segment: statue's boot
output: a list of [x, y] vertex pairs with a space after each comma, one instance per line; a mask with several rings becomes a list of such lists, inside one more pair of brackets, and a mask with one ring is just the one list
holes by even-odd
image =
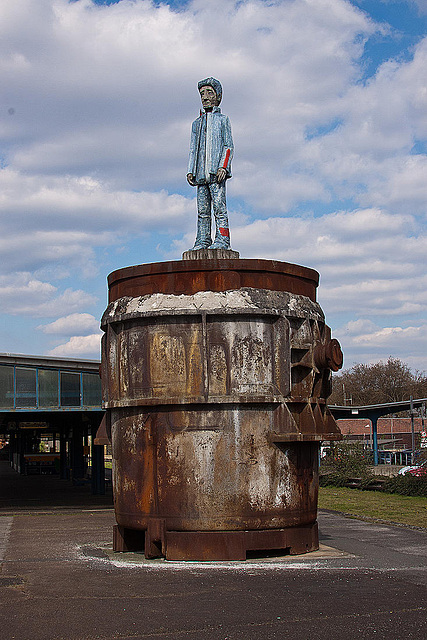
[[206, 216], [198, 215], [198, 222], [197, 233], [194, 246], [193, 246], [192, 250], [197, 250], [210, 248], [212, 244], [211, 231], [211, 219]]

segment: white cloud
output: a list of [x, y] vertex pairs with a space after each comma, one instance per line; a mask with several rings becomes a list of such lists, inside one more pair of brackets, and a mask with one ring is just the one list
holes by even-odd
[[0, 170], [0, 209], [2, 213], [0, 224], [0, 271], [7, 273], [15, 271], [36, 271], [49, 265], [67, 264], [83, 274], [94, 274], [97, 269], [93, 248], [112, 245], [125, 241], [129, 234], [143, 236], [154, 230], [164, 229], [171, 233], [193, 226], [195, 205], [192, 200], [177, 194], [169, 194], [164, 190], [157, 192], [132, 192], [115, 190], [108, 185], [89, 177], [26, 175], [9, 168]]
[[[175, 194], [170, 195], [164, 190], [157, 192], [135, 192], [114, 190], [107, 184], [88, 176], [77, 177], [69, 176], [60, 176], [48, 177], [39, 175], [27, 176], [7, 167], [0, 171], [0, 207], [5, 212], [1, 222], [7, 227], [16, 227], [16, 215], [22, 216], [30, 229], [47, 229], [53, 223], [56, 228], [67, 230], [81, 229], [83, 223], [88, 232], [104, 233], [118, 227], [124, 231], [149, 230], [168, 223], [173, 229], [183, 224], [193, 204], [188, 198]], [[107, 242], [108, 238], [103, 237], [100, 242]]]
[[370, 320], [364, 319], [357, 319], [359, 320], [350, 321], [345, 325], [335, 332], [336, 336], [358, 336], [364, 333], [372, 333], [378, 330], [378, 326]]
[[232, 243], [240, 248], [244, 257], [263, 257], [297, 263], [317, 269], [321, 275], [319, 298], [327, 314], [357, 311], [357, 313], [370, 316], [379, 314], [390, 315], [415, 314], [427, 311], [427, 278], [424, 267], [427, 253], [427, 236], [417, 232], [417, 226], [410, 216], [395, 215], [376, 209], [332, 213], [316, 218], [272, 218], [257, 221], [249, 225], [232, 230]]
[[46, 325], [41, 325], [37, 328], [47, 334], [72, 335], [77, 333], [81, 336], [87, 334], [93, 334], [95, 330], [99, 330], [99, 321], [93, 315], [86, 313], [76, 313], [61, 317], [53, 322]]
[[59, 345], [48, 352], [48, 355], [68, 357], [88, 357], [96, 359], [100, 359], [100, 347], [101, 333], [95, 334], [84, 336], [72, 336], [66, 343]]
[[158, 187], [172, 179], [177, 185], [184, 176], [188, 143], [189, 120], [199, 108], [195, 83], [210, 70], [222, 79], [225, 91], [224, 104], [237, 116], [233, 118], [241, 160], [258, 158], [258, 165], [272, 158], [279, 159], [286, 149], [294, 152], [303, 140], [303, 131], [308, 122], [322, 122], [335, 115], [337, 95], [346, 90], [357, 75], [357, 61], [363, 51], [363, 41], [378, 29], [365, 15], [350, 4], [341, 0], [298, 0], [294, 2], [265, 3], [260, 0], [241, 2], [197, 0], [179, 12], [147, 1], [121, 2], [107, 8], [95, 7], [87, 2], [68, 3], [64, 0], [41, 0], [36, 5], [29, 0], [15, 0], [13, 10], [4, 10], [2, 63], [0, 77], [7, 88], [6, 103], [15, 109], [15, 115], [4, 120], [4, 137], [10, 141], [8, 159], [17, 169], [33, 172], [39, 171], [83, 174], [97, 172], [110, 180], [117, 179], [133, 188]]
[[383, 162], [383, 167], [376, 172], [374, 170], [370, 182], [370, 190], [360, 196], [360, 203], [365, 204], [379, 203], [393, 210], [426, 215], [427, 211], [427, 155], [406, 156]]
[[95, 300], [93, 296], [81, 290], [74, 290], [70, 288], [58, 294], [57, 289], [52, 284], [34, 279], [29, 273], [19, 273], [12, 277], [0, 276], [0, 304], [4, 312], [13, 315], [26, 315], [36, 317], [53, 317], [65, 312], [71, 313], [94, 304]]
[[420, 13], [424, 14], [427, 13], [427, 0], [411, 0], [418, 8], [420, 12]]
[[[321, 272], [320, 300], [327, 314], [365, 323], [367, 335], [377, 335], [382, 350], [388, 349], [380, 331], [396, 316], [402, 329], [423, 325], [426, 316], [425, 235], [427, 153], [427, 36], [401, 58], [385, 60], [371, 78], [365, 79], [364, 46], [371, 36], [394, 37], [386, 24], [378, 25], [367, 14], [345, 0], [240, 0], [194, 0], [175, 9], [146, 0], [122, 1], [110, 6], [96, 6], [89, 0], [18, 0], [0, 5], [0, 216], [0, 300], [9, 313], [56, 319], [37, 333], [39, 341], [56, 331], [72, 331], [74, 313], [83, 321], [81, 332], [98, 336], [87, 316], [105, 290], [104, 273], [125, 264], [158, 259], [159, 254], [175, 258], [194, 240], [195, 193], [185, 182], [190, 123], [199, 110], [196, 81], [210, 74], [220, 77], [224, 87], [223, 111], [230, 116], [237, 150], [228, 192], [238, 216], [230, 215], [232, 244], [243, 256], [281, 259], [317, 268]], [[90, 335], [79, 336], [56, 349], [84, 349]], [[369, 350], [361, 342], [350, 347], [365, 357]], [[367, 317], [375, 319], [379, 329], [370, 331]], [[401, 341], [411, 343], [412, 337], [405, 331]], [[426, 0], [414, 0], [421, 11]]]
[[[104, 226], [117, 206], [123, 205], [119, 220], [126, 224], [128, 210], [140, 209], [141, 223], [155, 229], [166, 221], [174, 229], [173, 220], [144, 205], [149, 192], [166, 186], [183, 189], [190, 121], [199, 108], [195, 83], [208, 69], [223, 79], [225, 110], [231, 114], [237, 147], [235, 179], [229, 190], [259, 209], [284, 213], [300, 199], [328, 202], [334, 193], [342, 193], [360, 183], [370, 183], [378, 193], [365, 195], [364, 205], [382, 205], [399, 168], [380, 164], [396, 153], [409, 152], [415, 135], [426, 131], [425, 99], [422, 81], [427, 44], [419, 43], [413, 61], [404, 64], [386, 63], [369, 85], [354, 84], [361, 76], [363, 47], [367, 38], [386, 28], [371, 21], [366, 14], [344, 0], [302, 0], [268, 3], [257, 0], [241, 2], [197, 0], [179, 11], [143, 0], [102, 7], [83, 2], [16, 0], [14, 10], [4, 10], [4, 66], [0, 68], [0, 80], [8, 89], [6, 101], [16, 110], [14, 116], [3, 119], [8, 162], [18, 171], [39, 175], [43, 195], [33, 189], [32, 203], [41, 197], [40, 208], [50, 216], [48, 175], [97, 176], [90, 196], [87, 189], [63, 185], [60, 208], [67, 212], [71, 224], [78, 221], [84, 197], [89, 218], [106, 201]], [[333, 133], [306, 140], [307, 132], [334, 122], [343, 122]], [[417, 192], [408, 187], [406, 198], [418, 200], [418, 209], [425, 193], [421, 180]], [[29, 32], [28, 21], [33, 20], [38, 28]], [[51, 205], [55, 207], [59, 196], [55, 192]]]
[[318, 177], [308, 175], [302, 172], [295, 172], [291, 171], [287, 174], [280, 170], [269, 167], [264, 169], [255, 163], [247, 163], [242, 169], [242, 173], [230, 186], [230, 194], [244, 198], [250, 202], [252, 206], [259, 207], [263, 211], [268, 211], [274, 214], [289, 212], [298, 201], [305, 200], [324, 202], [330, 201], [330, 194]]
[[301, 158], [304, 165], [313, 167], [319, 180], [322, 174], [332, 192], [342, 196], [351, 195], [362, 204], [382, 207], [389, 206], [395, 211], [426, 214], [427, 184], [425, 176], [427, 158], [425, 154], [411, 155], [414, 144], [427, 139], [427, 77], [425, 71], [427, 64], [427, 38], [423, 38], [415, 48], [413, 58], [405, 62], [390, 60], [383, 63], [376, 75], [365, 84], [357, 84], [349, 88], [339, 101], [336, 117], [341, 122], [332, 132], [315, 137], [300, 147]]
[[422, 370], [426, 369], [425, 353], [427, 345], [427, 324], [421, 324], [417, 326], [395, 326], [381, 327], [370, 321], [359, 319], [345, 324], [334, 332], [334, 336], [340, 340], [345, 356], [345, 367], [349, 368], [356, 362], [373, 363], [385, 358], [390, 354], [401, 359], [414, 369]]
[[372, 333], [366, 333], [358, 336], [353, 340], [357, 344], [361, 344], [365, 346], [369, 346], [373, 344], [376, 346], [380, 346], [395, 347], [395, 343], [407, 337], [413, 342], [419, 341], [424, 345], [427, 338], [427, 324], [420, 327], [384, 327]]

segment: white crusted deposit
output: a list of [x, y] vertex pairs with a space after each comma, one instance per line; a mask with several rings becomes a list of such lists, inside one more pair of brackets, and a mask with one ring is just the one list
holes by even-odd
[[223, 292], [203, 291], [190, 295], [183, 294], [179, 295], [158, 293], [139, 297], [124, 297], [111, 303], [104, 314], [102, 325], [112, 322], [145, 315], [175, 315], [183, 312], [196, 314], [201, 312], [210, 313], [217, 311], [235, 312], [257, 310], [282, 315], [309, 317], [319, 320], [323, 320], [323, 314], [318, 304], [305, 296], [282, 292], [270, 291], [248, 288]]

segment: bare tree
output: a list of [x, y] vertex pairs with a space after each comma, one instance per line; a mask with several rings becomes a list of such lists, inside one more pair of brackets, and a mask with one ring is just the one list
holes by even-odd
[[427, 397], [427, 375], [417, 371], [413, 372], [406, 364], [399, 359], [390, 356], [387, 361], [381, 361], [372, 365], [358, 364], [333, 376], [333, 391], [328, 401], [331, 405], [343, 405], [347, 404], [364, 405], [408, 400], [411, 395], [415, 398]]

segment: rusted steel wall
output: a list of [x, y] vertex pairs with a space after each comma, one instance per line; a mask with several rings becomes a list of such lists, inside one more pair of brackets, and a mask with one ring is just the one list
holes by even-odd
[[[200, 292], [178, 295], [159, 293], [116, 298], [108, 307], [101, 322], [104, 329], [102, 367], [104, 401], [109, 417], [113, 450], [113, 476], [116, 517], [122, 538], [115, 546], [119, 549], [129, 547], [129, 530], [146, 531], [145, 553], [177, 558], [203, 559], [240, 557], [255, 544], [257, 549], [288, 546], [296, 553], [317, 548], [318, 442], [341, 437], [325, 401], [330, 392], [330, 369], [339, 368], [341, 355], [338, 343], [332, 340], [319, 305], [307, 296], [281, 291], [244, 287], [237, 290]], [[198, 537], [193, 532], [206, 532]]]
[[215, 259], [183, 260], [139, 265], [120, 269], [110, 274], [108, 278], [109, 292], [109, 303], [125, 296], [138, 296], [156, 293], [175, 294], [193, 294], [200, 291], [220, 292], [230, 290], [238, 290], [244, 287], [288, 292], [306, 296], [315, 301], [319, 275], [314, 270], [289, 263], [272, 260], [236, 259]]

